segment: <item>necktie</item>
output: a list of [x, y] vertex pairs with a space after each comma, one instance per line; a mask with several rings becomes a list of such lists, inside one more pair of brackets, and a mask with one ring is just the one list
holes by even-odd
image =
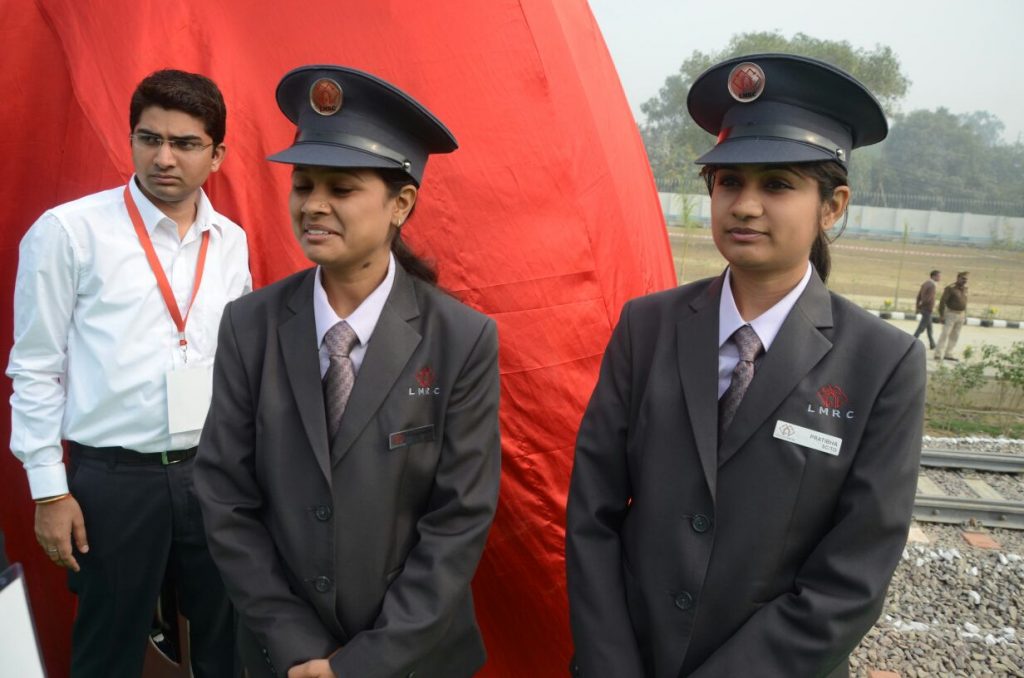
[[355, 371], [349, 353], [358, 342], [358, 337], [346, 321], [340, 321], [330, 328], [324, 337], [324, 343], [328, 351], [330, 362], [323, 381], [328, 431], [332, 442], [340, 426], [341, 419], [352, 391], [355, 379]]
[[755, 331], [748, 325], [744, 325], [734, 332], [731, 339], [738, 348], [739, 352], [739, 361], [733, 371], [729, 387], [723, 395], [719, 403], [719, 440], [721, 441], [737, 410], [754, 375], [754, 362], [763, 349], [762, 344]]

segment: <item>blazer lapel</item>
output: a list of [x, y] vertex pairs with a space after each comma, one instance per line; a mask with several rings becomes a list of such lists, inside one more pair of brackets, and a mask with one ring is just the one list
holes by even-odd
[[288, 379], [298, 406], [300, 418], [318, 464], [329, 485], [331, 481], [325, 407], [320, 376], [319, 357], [313, 308], [313, 286], [315, 278], [315, 269], [310, 269], [289, 300], [288, 308], [295, 314], [280, 325], [278, 335]]
[[396, 274], [393, 287], [379, 318], [366, 352], [331, 450], [331, 463], [336, 464], [342, 459], [389, 394], [412, 354], [421, 341], [421, 335], [408, 321], [419, 316], [419, 308], [416, 300], [412, 278], [396, 263]]
[[709, 489], [714, 501], [717, 478], [717, 399], [718, 303], [722, 283], [720, 278], [710, 284], [707, 290], [690, 304], [691, 313], [677, 323], [677, 348], [679, 372], [690, 422], [695, 442]]
[[833, 325], [829, 292], [813, 270], [807, 287], [785, 320], [771, 347], [758, 364], [754, 377], [721, 444], [718, 454], [718, 465], [726, 463], [778, 407], [806, 375], [831, 350], [832, 342], [820, 331]]

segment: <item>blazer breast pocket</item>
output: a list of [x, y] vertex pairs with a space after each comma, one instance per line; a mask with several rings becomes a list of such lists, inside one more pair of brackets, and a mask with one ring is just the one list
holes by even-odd
[[388, 449], [393, 450], [424, 442], [433, 442], [435, 439], [435, 428], [433, 424], [421, 426], [390, 433], [388, 437]]

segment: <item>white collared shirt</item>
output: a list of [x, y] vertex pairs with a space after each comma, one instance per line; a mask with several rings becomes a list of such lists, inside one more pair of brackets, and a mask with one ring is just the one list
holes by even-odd
[[743, 325], [749, 324], [758, 336], [766, 354], [770, 348], [782, 325], [809, 282], [812, 269], [809, 261], [806, 271], [801, 281], [776, 304], [759, 316], [748, 323], [742, 318], [737, 308], [731, 289], [731, 269], [726, 273], [720, 298], [719, 319], [718, 395], [720, 399], [730, 384], [733, 372], [739, 360], [739, 352], [735, 344], [729, 340], [733, 333]]
[[[64, 439], [95, 447], [119, 446], [142, 452], [158, 452], [197, 446], [200, 430], [169, 435], [165, 373], [184, 366], [176, 329], [124, 205], [124, 186], [81, 198], [46, 211], [21, 240], [14, 301], [14, 342], [6, 375], [13, 379], [11, 448], [26, 469], [33, 498], [59, 495], [68, 491], [60, 441]], [[188, 366], [212, 366], [220, 320], [225, 303], [251, 290], [246, 235], [238, 225], [214, 211], [204, 192], [200, 189], [196, 219], [184, 238], [179, 239], [177, 224], [150, 202], [137, 186], [133, 175], [128, 185], [183, 315], [191, 299], [202, 232], [210, 231], [210, 243], [200, 289], [187, 321]]]
[[322, 269], [318, 266], [316, 270], [313, 291], [314, 314], [319, 352], [321, 378], [325, 377], [330, 361], [329, 353], [324, 344], [324, 336], [334, 325], [343, 320], [353, 329], [359, 341], [351, 351], [349, 356], [358, 375], [369, 342], [394, 283], [396, 265], [393, 254], [389, 253], [389, 262], [385, 278], [347, 318], [342, 318], [337, 315], [330, 304], [322, 284]]

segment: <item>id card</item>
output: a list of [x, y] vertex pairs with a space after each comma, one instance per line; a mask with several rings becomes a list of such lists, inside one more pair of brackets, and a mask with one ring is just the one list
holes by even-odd
[[836, 456], [838, 456], [842, 442], [841, 438], [816, 431], [812, 429], [779, 420], [776, 425], [773, 437]]
[[212, 366], [168, 371], [166, 381], [169, 433], [174, 434], [199, 430], [203, 427], [212, 398]]

